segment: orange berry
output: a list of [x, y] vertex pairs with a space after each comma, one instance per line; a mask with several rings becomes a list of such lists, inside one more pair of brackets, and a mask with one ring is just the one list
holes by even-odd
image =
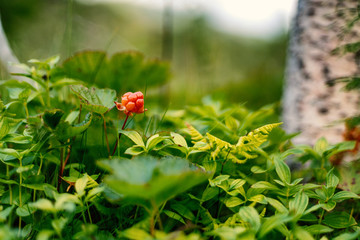
[[132, 92], [128, 92], [124, 94], [123, 97], [126, 97], [130, 95], [131, 93], [132, 95]]
[[125, 106], [129, 101], [127, 97], [122, 97], [122, 102], [121, 100], [122, 105], [124, 105]]
[[142, 106], [138, 111], [137, 113], [143, 113], [144, 111], [144, 106]]
[[128, 100], [132, 102], [136, 102], [137, 99], [137, 95], [133, 93], [128, 96]]
[[126, 106], [126, 108], [130, 113], [136, 106], [134, 102], [133, 102], [128, 102]]
[[138, 91], [138, 92], [133, 93], [136, 94], [138, 99], [143, 99], [144, 97], [142, 92]]
[[137, 108], [140, 108], [144, 106], [144, 100], [142, 99], [137, 99], [136, 104]]

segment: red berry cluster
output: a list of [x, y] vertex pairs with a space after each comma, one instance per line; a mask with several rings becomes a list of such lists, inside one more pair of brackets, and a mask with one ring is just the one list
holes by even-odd
[[125, 111], [123, 112], [127, 115], [132, 115], [132, 113], [142, 113], [148, 109], [144, 109], [144, 97], [142, 92], [138, 91], [139, 92], [131, 93], [133, 92], [128, 92], [123, 95], [121, 99], [121, 103], [117, 102], [115, 102], [116, 106], [120, 111]]

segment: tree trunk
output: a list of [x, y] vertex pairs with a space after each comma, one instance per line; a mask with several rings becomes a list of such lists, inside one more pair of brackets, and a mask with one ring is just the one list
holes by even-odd
[[5, 33], [2, 26], [1, 19], [0, 17], [0, 61], [4, 66], [8, 72], [9, 73], [14, 71], [12, 70], [17, 70], [17, 68], [8, 63], [18, 63], [18, 59], [16, 57], [13, 53], [10, 46]]
[[359, 92], [346, 92], [342, 91], [343, 84], [330, 84], [337, 78], [360, 75], [359, 59], [360, 54], [347, 53], [341, 56], [331, 54], [335, 48], [347, 43], [360, 41], [360, 26], [358, 21], [347, 33], [346, 25], [358, 14], [356, 10], [359, 4], [357, 0], [299, 0], [297, 13], [291, 30], [286, 73], [286, 80], [283, 99], [283, 119], [285, 128], [289, 133], [302, 131], [294, 140], [295, 144], [312, 144], [321, 137], [325, 137], [330, 143], [342, 142], [345, 128], [344, 122], [339, 124], [339, 120], [359, 114]]

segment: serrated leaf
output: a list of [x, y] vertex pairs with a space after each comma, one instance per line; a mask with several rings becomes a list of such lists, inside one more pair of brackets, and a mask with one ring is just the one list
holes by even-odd
[[112, 89], [102, 89], [92, 88], [88, 89], [87, 87], [80, 85], [73, 85], [72, 84], [71, 89], [80, 99], [84, 107], [85, 108], [90, 111], [93, 112], [103, 115], [113, 107], [115, 106], [114, 102], [116, 99], [116, 91]]
[[55, 133], [59, 141], [65, 141], [68, 139], [80, 134], [86, 130], [87, 130], [90, 125], [92, 121], [93, 115], [90, 113], [88, 113], [85, 117], [85, 118], [81, 123], [77, 124], [70, 125], [68, 122], [62, 121], [58, 124], [55, 130]]
[[61, 119], [64, 114], [64, 111], [59, 109], [54, 109], [52, 110], [46, 110], [44, 113], [42, 118], [43, 118], [45, 124], [51, 128], [51, 129], [55, 129], [58, 124], [59, 124]]

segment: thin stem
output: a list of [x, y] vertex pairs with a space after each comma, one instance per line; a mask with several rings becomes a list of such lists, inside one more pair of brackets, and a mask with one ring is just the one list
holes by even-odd
[[111, 156], [110, 153], [110, 148], [107, 134], [106, 125], [106, 120], [104, 116], [105, 115], [102, 115], [103, 121], [104, 132], [106, 143], [107, 148], [109, 156], [109, 157]]
[[319, 221], [318, 220], [318, 224], [321, 224], [324, 213], [324, 209], [322, 209], [322, 210]]
[[[9, 189], [10, 201], [10, 205], [12, 205], [12, 189], [11, 184], [8, 184]], [[7, 179], [10, 179], [9, 168], [8, 164], [7, 166], [6, 164], [6, 173]]]
[[63, 164], [64, 148], [61, 148], [60, 151], [60, 167], [58, 177], [58, 184], [57, 189], [59, 192], [61, 182], [62, 180], [62, 172], [63, 172], [62, 168]]
[[[20, 171], [19, 176], [19, 206], [21, 209], [22, 205], [22, 171]], [[19, 230], [18, 234], [20, 237], [21, 231], [21, 223], [22, 219], [20, 215], [19, 220]], [[20, 167], [22, 167], [22, 158], [20, 157], [19, 159]]]
[[27, 121], [29, 118], [29, 113], [28, 109], [27, 104], [28, 103], [24, 102], [24, 105], [26, 116]]
[[90, 222], [91, 225], [92, 223], [92, 219], [89, 208], [88, 202], [86, 202], [87, 209], [88, 215]]
[[165, 201], [160, 209], [161, 210], [158, 210], [156, 215], [155, 222], [155, 223], [158, 222], [159, 224], [160, 231], [161, 229], [163, 232], [163, 226], [160, 216], [160, 214], [164, 208], [167, 202], [168, 201]]
[[[112, 157], [115, 153], [118, 145], [118, 143], [120, 140], [122, 133], [119, 133], [119, 136], [115, 144], [113, 151], [111, 155]], [[129, 115], [126, 115], [126, 117], [121, 130], [125, 130], [124, 129], [126, 125], [126, 123], [128, 119]]]

